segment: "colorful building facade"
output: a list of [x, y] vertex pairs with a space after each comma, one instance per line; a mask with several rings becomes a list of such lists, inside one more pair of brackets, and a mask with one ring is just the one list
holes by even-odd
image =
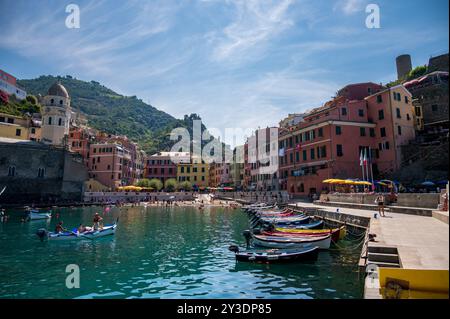
[[5, 93], [10, 96], [14, 95], [20, 100], [25, 99], [27, 94], [26, 91], [18, 87], [16, 78], [10, 74], [0, 69], [0, 91], [6, 92]]
[[304, 116], [304, 120], [295, 126], [288, 129], [280, 130], [279, 137], [279, 169], [280, 187], [292, 194], [302, 196], [317, 194], [329, 188], [322, 180], [333, 178], [363, 178], [363, 171], [360, 162], [361, 154], [367, 154], [367, 158], [371, 158], [371, 171], [366, 170], [364, 177], [387, 174], [400, 167], [402, 161], [400, 147], [415, 138], [412, 99], [410, 93], [402, 86], [387, 89], [372, 83], [363, 83], [347, 86], [338, 92], [344, 96], [338, 96], [321, 107], [313, 110]]
[[177, 179], [177, 164], [182, 163], [190, 163], [190, 154], [186, 152], [159, 152], [147, 157], [146, 161], [145, 172], [144, 177], [150, 179], [154, 178], [158, 179], [163, 183], [169, 179]]
[[201, 187], [207, 187], [210, 185], [209, 180], [209, 164], [204, 161], [200, 158], [192, 157], [189, 162], [181, 162], [177, 164], [177, 178], [178, 182], [190, 182], [194, 188]]

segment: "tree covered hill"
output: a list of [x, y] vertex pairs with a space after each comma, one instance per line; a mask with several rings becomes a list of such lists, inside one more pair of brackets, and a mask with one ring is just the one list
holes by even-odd
[[[111, 134], [124, 135], [137, 142], [148, 154], [163, 150], [169, 150], [174, 142], [170, 140], [169, 135], [172, 129], [178, 127], [185, 127], [192, 133], [192, 120], [200, 119], [199, 115], [193, 114], [182, 119], [178, 119], [146, 103], [134, 96], [124, 96], [117, 93], [95, 81], [88, 82], [76, 79], [70, 76], [40, 76], [39, 78], [33, 79], [18, 80], [18, 84], [26, 90], [28, 94], [37, 95], [46, 95], [49, 87], [58, 80], [67, 88], [71, 99], [71, 105], [73, 109], [81, 113], [87, 117], [89, 126]], [[206, 128], [202, 125], [202, 131]]]

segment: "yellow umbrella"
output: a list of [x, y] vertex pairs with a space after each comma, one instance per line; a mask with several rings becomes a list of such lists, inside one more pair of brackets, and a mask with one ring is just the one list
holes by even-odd
[[333, 184], [344, 184], [345, 182], [344, 180], [338, 179], [333, 179], [328, 183]]
[[346, 180], [342, 183], [344, 184], [351, 185], [356, 185], [356, 182], [351, 180]]
[[365, 181], [359, 181], [354, 183], [356, 183], [356, 185], [365, 185], [369, 186], [373, 184], [372, 183]]
[[327, 180], [323, 180], [322, 183], [331, 183], [332, 180], [333, 182], [333, 179], [325, 179]]

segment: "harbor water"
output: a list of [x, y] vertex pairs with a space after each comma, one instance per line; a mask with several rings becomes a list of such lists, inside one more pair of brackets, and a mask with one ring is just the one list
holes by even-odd
[[[10, 218], [6, 223], [0, 223], [0, 298], [233, 298], [298, 298], [303, 299], [320, 298], [362, 298], [363, 282], [358, 273], [359, 249], [348, 249], [355, 243], [350, 240], [339, 242], [340, 249], [320, 252], [317, 261], [312, 263], [268, 264], [237, 263], [232, 252], [228, 251], [229, 245], [236, 244], [244, 248], [245, 242], [241, 232], [249, 227], [247, 216], [239, 209], [206, 207], [203, 211], [193, 207], [131, 207], [113, 208], [105, 212], [103, 207], [87, 207], [83, 208], [54, 208], [51, 220], [20, 222], [21, 211], [6, 211]], [[119, 219], [116, 235], [92, 240], [57, 242], [40, 241], [35, 234], [39, 228], [53, 229], [58, 221], [62, 220], [67, 228], [77, 227], [81, 223], [91, 226], [94, 213], [99, 212], [103, 217], [106, 225]], [[80, 270], [80, 288], [66, 288], [66, 267], [70, 264], [78, 265]]]

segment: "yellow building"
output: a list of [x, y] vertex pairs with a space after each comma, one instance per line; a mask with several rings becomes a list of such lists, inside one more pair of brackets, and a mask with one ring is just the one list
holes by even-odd
[[187, 181], [196, 186], [201, 187], [205, 187], [209, 186], [209, 165], [200, 159], [192, 158], [190, 163], [181, 163], [177, 164], [177, 178], [178, 182], [182, 182]]
[[0, 137], [12, 138], [15, 139], [28, 140], [30, 131], [29, 132], [30, 124], [30, 120], [22, 117], [1, 113], [0, 114]]

